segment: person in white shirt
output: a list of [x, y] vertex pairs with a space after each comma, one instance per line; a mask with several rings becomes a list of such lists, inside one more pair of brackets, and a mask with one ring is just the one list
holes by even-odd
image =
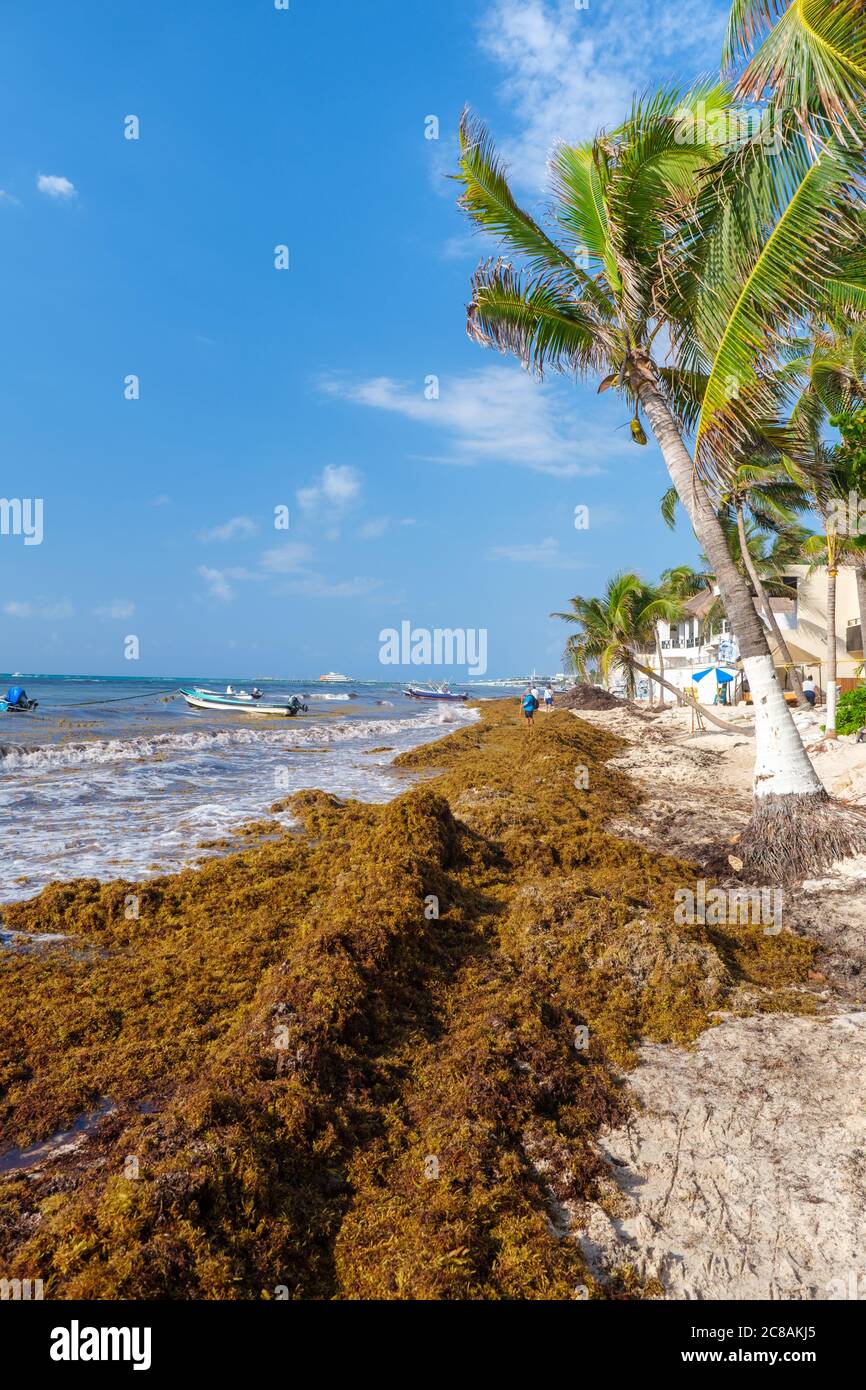
[[548, 712], [553, 708], [553, 703], [554, 699], [553, 695], [553, 691], [550, 685], [546, 685], [544, 692], [544, 703], [545, 711]]
[[802, 683], [803, 692], [811, 707], [815, 706], [817, 694], [816, 685], [814, 680], [811, 676], [807, 676]]

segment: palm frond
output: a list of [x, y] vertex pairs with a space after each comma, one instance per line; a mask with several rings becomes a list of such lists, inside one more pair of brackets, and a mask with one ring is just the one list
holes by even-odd
[[464, 110], [459, 127], [460, 160], [459, 173], [453, 176], [464, 186], [459, 205], [477, 225], [493, 236], [506, 241], [509, 246], [526, 258], [526, 268], [535, 275], [557, 271], [580, 274], [575, 261], [542, 230], [534, 219], [518, 205], [509, 187], [506, 166], [497, 154], [486, 127]]
[[676, 525], [676, 513], [679, 500], [679, 496], [675, 486], [671, 486], [665, 492], [660, 501], [660, 510], [662, 518], [669, 529], [674, 530]]
[[485, 263], [477, 268], [472, 281], [473, 297], [468, 309], [467, 331], [476, 342], [515, 354], [526, 368], [542, 374], [545, 368], [579, 374], [606, 364], [612, 341], [607, 325], [599, 322], [592, 307], [563, 292], [558, 280], [543, 276], [527, 280], [503, 261]]
[[855, 135], [855, 145], [864, 129], [864, 103], [866, 99], [866, 37], [862, 4], [857, 0], [792, 0], [785, 6], [778, 0], [758, 4], [736, 1], [725, 54], [746, 50], [759, 31], [756, 19], [775, 20], [739, 80], [737, 91], [754, 98], [762, 98], [769, 88], [778, 107], [794, 109], [802, 122], [830, 126], [841, 136], [842, 127]]
[[818, 309], [826, 279], [833, 278], [858, 234], [851, 190], [861, 172], [853, 154], [837, 146], [812, 159], [803, 137], [789, 131], [784, 150], [774, 155], [753, 141], [748, 151], [724, 162], [703, 196], [698, 223], [706, 216], [706, 243], [698, 252], [702, 262], [701, 289], [695, 306], [696, 332], [710, 361], [706, 391], [696, 431], [696, 463], [709, 476], [715, 475], [734, 442], [741, 442], [756, 420], [774, 418], [778, 383], [761, 370], [790, 326]]

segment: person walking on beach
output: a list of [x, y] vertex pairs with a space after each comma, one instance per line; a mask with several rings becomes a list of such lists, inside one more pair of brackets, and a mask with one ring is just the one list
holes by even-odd
[[544, 701], [545, 711], [549, 713], [553, 707], [554, 700], [552, 687], [548, 684], [545, 688], [544, 693]]
[[802, 683], [802, 687], [803, 693], [808, 702], [811, 707], [815, 706], [817, 693], [815, 681], [811, 676], [807, 676]]
[[525, 723], [527, 730], [531, 733], [533, 725], [533, 720], [535, 711], [538, 707], [538, 700], [536, 695], [531, 687], [527, 686], [521, 698], [521, 705]]

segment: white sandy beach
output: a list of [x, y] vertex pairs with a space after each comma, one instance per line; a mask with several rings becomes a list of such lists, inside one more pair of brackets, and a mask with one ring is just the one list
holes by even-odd
[[[569, 1216], [591, 1266], [600, 1278], [625, 1264], [662, 1283], [666, 1298], [800, 1300], [866, 1298], [866, 987], [866, 857], [837, 864], [831, 874], [784, 891], [784, 927], [819, 940], [824, 953], [817, 962], [818, 1014], [805, 1017], [782, 1014], [724, 1017], [690, 1049], [646, 1044], [639, 1067], [627, 1077], [641, 1109], [627, 1126], [602, 1136], [601, 1147], [610, 1169], [609, 1188], [601, 1203], [574, 1209]], [[741, 712], [742, 738], [715, 732], [689, 738], [690, 712], [675, 708], [654, 717], [625, 710], [580, 713], [580, 717], [629, 739], [630, 747], [613, 762], [643, 787], [647, 798], [637, 817], [612, 827], [659, 849], [693, 859], [724, 881], [717, 845], [735, 851], [737, 834], [749, 815], [754, 740], [747, 736], [751, 715]], [[853, 804], [866, 805], [866, 747], [848, 736], [826, 745], [820, 736], [821, 711], [797, 715], [804, 742], [827, 790]]]

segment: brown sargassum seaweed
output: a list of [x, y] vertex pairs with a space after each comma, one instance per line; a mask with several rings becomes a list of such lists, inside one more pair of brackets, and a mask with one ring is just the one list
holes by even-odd
[[[387, 805], [371, 806], [309, 791], [289, 799], [303, 828], [197, 868], [140, 884], [86, 880], [52, 885], [31, 901], [5, 910], [6, 925], [24, 931], [62, 931], [75, 937], [67, 947], [0, 955], [0, 1149], [37, 1143], [109, 1100], [114, 1108], [76, 1153], [0, 1181], [0, 1273], [43, 1278], [46, 1298], [565, 1299], [585, 1284], [593, 1297], [647, 1296], [627, 1269], [601, 1289], [584, 1270], [578, 1248], [554, 1216], [566, 1204], [596, 1197], [603, 1174], [594, 1135], [628, 1115], [626, 1072], [642, 1039], [686, 1043], [750, 991], [757, 1007], [804, 1007], [813, 947], [788, 931], [769, 937], [758, 927], [674, 926], [674, 891], [695, 880], [696, 869], [606, 834], [604, 822], [638, 803], [628, 779], [605, 765], [622, 744], [563, 711], [542, 717], [528, 738], [511, 700], [484, 703], [479, 722], [396, 760], [425, 778]], [[577, 765], [588, 768], [588, 791], [574, 786]], [[127, 899], [139, 897], [139, 917], [127, 920]], [[589, 1028], [588, 1046], [574, 1046], [579, 1026]]]

